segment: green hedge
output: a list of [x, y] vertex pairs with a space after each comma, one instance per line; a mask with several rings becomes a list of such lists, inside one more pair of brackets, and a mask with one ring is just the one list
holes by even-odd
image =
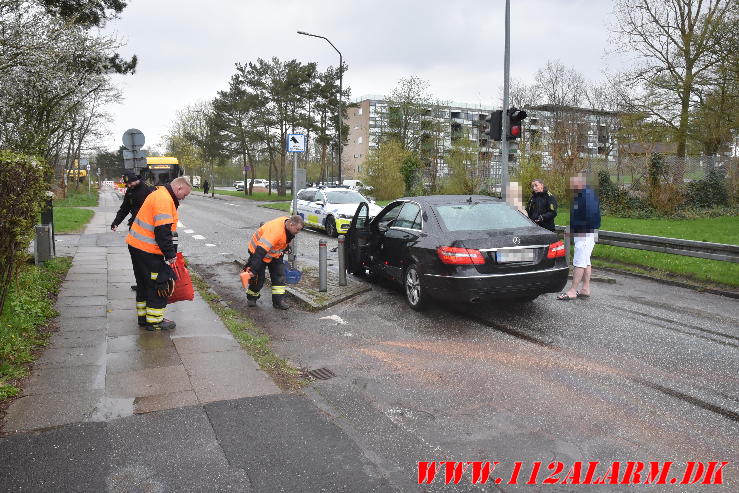
[[48, 170], [43, 162], [31, 156], [18, 154], [5, 150], [0, 150], [0, 312], [2, 311], [10, 284], [16, 275], [19, 259], [25, 259], [25, 253], [33, 237], [34, 229], [45, 199], [46, 186], [44, 178]]

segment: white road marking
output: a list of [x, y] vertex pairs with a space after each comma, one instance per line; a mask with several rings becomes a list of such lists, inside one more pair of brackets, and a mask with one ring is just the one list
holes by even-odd
[[184, 233], [190, 234], [194, 233], [194, 230], [190, 229], [187, 229], [183, 231], [186, 232]]
[[204, 246], [209, 247], [214, 247], [217, 245], [213, 244], [207, 244]]
[[228, 252], [220, 252], [221, 255], [227, 255], [230, 253]]
[[330, 315], [332, 316], [327, 316], [319, 318], [322, 320], [331, 320], [338, 323], [338, 324], [345, 325], [349, 323], [347, 322], [337, 315]]
[[195, 239], [202, 240], [200, 239], [205, 239], [205, 237], [201, 235], [193, 235], [192, 238]]

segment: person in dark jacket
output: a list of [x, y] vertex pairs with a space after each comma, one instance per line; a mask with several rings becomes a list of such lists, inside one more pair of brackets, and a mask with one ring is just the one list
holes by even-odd
[[205, 180], [203, 185], [203, 189], [204, 195], [207, 195], [210, 189], [210, 185], [208, 181], [206, 180]]
[[[570, 229], [574, 238], [573, 274], [572, 285], [568, 291], [559, 295], [556, 299], [565, 301], [577, 298], [586, 298], [590, 296], [590, 282], [592, 271], [590, 257], [597, 239], [597, 231], [600, 227], [601, 219], [599, 199], [593, 190], [587, 186], [584, 174], [580, 174], [570, 179], [570, 187], [573, 193], [570, 216]], [[582, 281], [582, 288], [577, 289]]]
[[126, 170], [121, 178], [126, 185], [127, 189], [120, 207], [111, 225], [111, 230], [116, 231], [118, 226], [126, 217], [130, 213], [130, 218], [128, 222], [129, 230], [136, 215], [147, 197], [155, 188], [148, 185], [141, 179], [141, 177], [130, 170]]
[[558, 203], [555, 196], [548, 191], [542, 180], [536, 179], [531, 182], [532, 190], [532, 194], [527, 205], [526, 210], [529, 217], [538, 225], [553, 232], [555, 231], [554, 219], [557, 214]]

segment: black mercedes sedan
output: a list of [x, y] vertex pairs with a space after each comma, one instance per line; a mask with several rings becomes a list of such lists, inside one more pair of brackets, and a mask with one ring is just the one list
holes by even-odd
[[348, 272], [359, 274], [369, 271], [370, 276], [388, 278], [402, 284], [409, 306], [420, 311], [432, 299], [448, 301], [477, 303], [498, 300], [532, 300], [544, 293], [561, 291], [567, 283], [568, 268], [564, 245], [555, 234], [538, 226], [519, 211], [499, 199], [477, 195], [467, 196], [436, 195], [402, 198], [392, 202], [370, 220], [368, 207], [364, 203], [359, 205], [347, 233], [346, 263]]

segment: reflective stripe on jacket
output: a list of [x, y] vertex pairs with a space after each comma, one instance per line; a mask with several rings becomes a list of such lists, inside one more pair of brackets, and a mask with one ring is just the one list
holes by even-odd
[[248, 247], [250, 254], [255, 254], [257, 247], [262, 247], [266, 253], [262, 261], [267, 264], [274, 258], [279, 258], [287, 247], [288, 245], [287, 235], [285, 227], [285, 221], [290, 218], [283, 216], [267, 222], [258, 229], [252, 237]]
[[148, 195], [137, 215], [133, 220], [129, 234], [126, 239], [126, 243], [137, 249], [155, 254], [163, 255], [155, 236], [155, 227], [170, 224], [172, 233], [176, 231], [178, 219], [177, 209], [173, 199], [166, 187], [158, 187], [155, 191]]

